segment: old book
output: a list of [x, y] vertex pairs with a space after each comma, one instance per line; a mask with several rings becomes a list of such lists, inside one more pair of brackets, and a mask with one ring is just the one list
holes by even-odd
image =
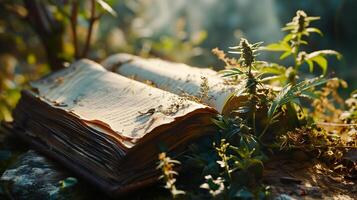
[[108, 71], [98, 64], [88, 60], [81, 60], [62, 70], [49, 75], [31, 84], [32, 89], [23, 91], [21, 99], [13, 112], [14, 121], [8, 124], [7, 127], [48, 155], [59, 161], [85, 179], [95, 184], [110, 195], [115, 196], [153, 182], [157, 180], [160, 171], [156, 170], [157, 156], [163, 149], [173, 155], [177, 155], [183, 152], [187, 144], [205, 135], [212, 134], [216, 131], [211, 119], [217, 114], [216, 110], [208, 106], [194, 102], [174, 94], [125, 77]]
[[[111, 71], [113, 71], [127, 77], [131, 77], [136, 80], [142, 82], [148, 82], [161, 89], [180, 95], [188, 94], [198, 98], [204, 103], [214, 108], [220, 113], [227, 114], [239, 103], [232, 94], [240, 88], [244, 88], [244, 85], [239, 86], [235, 85], [227, 84], [226, 80], [222, 78], [222, 75], [212, 69], [192, 67], [182, 63], [176, 63], [154, 58], [147, 59], [128, 54], [121, 53], [110, 56], [101, 63], [106, 68]], [[204, 96], [202, 89], [206, 87], [207, 93]]]

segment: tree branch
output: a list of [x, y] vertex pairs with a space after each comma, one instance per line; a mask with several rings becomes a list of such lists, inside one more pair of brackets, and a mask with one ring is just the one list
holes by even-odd
[[71, 14], [70, 21], [71, 28], [72, 32], [72, 36], [74, 48], [75, 53], [74, 54], [75, 59], [78, 59], [79, 57], [78, 39], [77, 38], [77, 25], [78, 9], [79, 5], [77, 0], [74, 0], [72, 4]]
[[92, 34], [94, 25], [98, 17], [96, 17], [96, 4], [95, 0], [91, 0], [91, 15], [89, 21], [89, 25], [87, 33], [86, 41], [85, 42], [85, 46], [83, 50], [81, 58], [82, 57], [87, 57], [87, 56], [89, 49], [91, 41]]
[[36, 0], [24, 0], [24, 5], [28, 13], [24, 20], [32, 27], [39, 37], [46, 51], [49, 65], [52, 70], [57, 70], [63, 68], [63, 63], [67, 61], [63, 58], [64, 50], [64, 43], [63, 38], [64, 28], [64, 24], [59, 21], [55, 19], [48, 13], [49, 11], [42, 1]]

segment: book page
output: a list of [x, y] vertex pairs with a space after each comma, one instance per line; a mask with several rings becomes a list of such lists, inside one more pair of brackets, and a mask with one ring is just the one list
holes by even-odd
[[185, 64], [168, 62], [160, 59], [145, 59], [135, 56], [127, 54], [117, 54], [107, 58], [107, 59], [102, 62], [103, 67], [110, 68], [118, 73], [128, 77], [132, 77], [136, 80], [143, 82], [148, 81], [158, 88], [180, 95], [186, 93], [198, 97], [202, 97], [203, 90], [202, 87], [207, 87], [208, 91], [207, 95], [203, 97], [202, 101], [206, 104], [216, 109], [217, 111], [222, 112], [227, 98], [238, 88], [224, 83], [224, 79], [215, 71], [207, 68], [198, 68], [189, 66]]
[[36, 82], [32, 83], [32, 87], [38, 90], [39, 97], [46, 101], [54, 107], [64, 110], [78, 117], [88, 123], [112, 130], [119, 137], [124, 140], [134, 143], [148, 133], [158, 126], [172, 122], [177, 118], [185, 115], [198, 109], [207, 108], [206, 106], [190, 101], [184, 99], [176, 95], [170, 93], [127, 78], [111, 72], [106, 71], [102, 66], [88, 60], [82, 60], [73, 64], [68, 68]]

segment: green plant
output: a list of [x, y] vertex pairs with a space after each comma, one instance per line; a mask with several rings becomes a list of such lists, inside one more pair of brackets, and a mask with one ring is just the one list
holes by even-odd
[[[318, 29], [309, 27], [310, 22], [319, 19], [318, 17], [309, 17], [302, 11], [298, 11], [296, 17], [282, 29], [290, 31], [282, 41], [260, 48], [258, 43], [251, 45], [247, 40], [242, 39], [239, 46], [232, 47], [238, 51], [229, 52], [241, 55], [238, 59], [230, 58], [225, 55], [223, 51], [214, 48], [213, 53], [226, 64], [226, 69], [222, 71], [223, 77], [228, 78], [227, 83], [236, 85], [243, 88], [231, 95], [236, 97], [242, 102], [231, 113], [239, 113], [230, 117], [221, 116], [213, 121], [221, 128], [222, 138], [220, 144], [215, 147], [218, 153], [219, 160], [217, 161], [223, 172], [215, 176], [223, 178], [226, 192], [235, 189], [242, 191], [243, 195], [255, 190], [246, 182], [238, 187], [234, 183], [234, 171], [241, 174], [253, 164], [258, 171], [252, 174], [259, 175], [259, 171], [263, 169], [262, 165], [263, 157], [263, 149], [273, 151], [284, 151], [288, 149], [299, 148], [309, 151], [317, 151], [324, 155], [329, 155], [335, 158], [341, 158], [348, 148], [353, 148], [354, 144], [350, 143], [346, 146], [341, 137], [335, 134], [330, 134], [325, 130], [318, 130], [314, 124], [306, 123], [313, 115], [306, 115], [306, 110], [313, 110], [313, 105], [317, 105], [319, 99], [323, 98], [324, 105], [329, 106], [326, 96], [331, 94], [339, 100], [336, 92], [322, 88], [323, 93], [317, 88], [327, 83], [330, 87], [333, 79], [325, 78], [328, 63], [326, 55], [335, 55], [339, 60], [341, 56], [338, 52], [331, 50], [324, 50], [307, 53], [301, 50], [303, 45], [309, 45], [304, 39], [312, 33], [321, 33]], [[291, 56], [294, 61], [294, 67], [287, 67], [274, 63], [255, 61], [256, 54], [258, 50], [282, 51], [281, 60]], [[299, 78], [302, 74], [300, 69], [305, 63], [311, 72], [313, 72], [315, 63], [321, 68], [323, 75], [315, 78]], [[277, 130], [269, 130], [277, 121], [297, 121], [296, 125], [289, 129]], [[302, 102], [301, 98], [314, 99], [312, 106]], [[347, 128], [350, 140], [356, 136], [355, 131]], [[262, 115], [257, 122], [255, 113], [261, 113], [266, 107], [266, 115]], [[246, 137], [250, 138], [251, 143], [241, 143]], [[249, 148], [246, 144], [254, 144], [254, 148]], [[206, 188], [211, 189], [210, 184], [206, 183]], [[267, 132], [271, 132], [269, 137], [265, 137]], [[277, 145], [285, 148], [276, 149]], [[239, 98], [241, 96], [248, 96], [248, 98]], [[346, 116], [352, 116], [350, 111]], [[240, 141], [235, 143], [234, 138]], [[258, 126], [264, 125], [262, 129]], [[240, 84], [242, 81], [245, 85]]]
[[205, 183], [201, 184], [200, 187], [201, 188], [209, 191], [209, 192], [212, 197], [213, 198], [217, 198], [224, 193], [225, 189], [224, 180], [222, 177], [218, 177], [215, 179], [210, 175], [206, 175], [205, 178]]
[[161, 169], [162, 173], [162, 174], [160, 177], [161, 180], [162, 178], [165, 182], [165, 186], [164, 187], [169, 190], [171, 194], [174, 199], [181, 195], [185, 194], [185, 192], [177, 189], [175, 183], [176, 183], [176, 179], [174, 176], [179, 174], [174, 170], [175, 164], [180, 164], [180, 162], [176, 160], [174, 160], [167, 156], [166, 153], [162, 152], [163, 153], [160, 153], [158, 157], [159, 159], [159, 163], [157, 167], [157, 169]]
[[296, 104], [301, 107], [302, 106], [299, 100], [300, 97], [303, 97], [312, 99], [317, 98], [317, 94], [316, 94], [311, 90], [315, 88], [315, 87], [326, 83], [327, 81], [328, 80], [322, 77], [317, 77], [319, 78], [305, 80], [300, 82], [299, 83], [294, 85], [289, 83], [283, 87], [273, 100], [268, 110], [267, 117], [268, 122], [266, 126], [258, 138], [262, 138], [265, 133], [270, 125], [278, 121], [277, 120], [277, 119], [281, 113], [279, 109], [283, 106], [291, 103]]
[[[228, 199], [240, 198], [245, 193], [241, 193], [241, 191], [246, 190], [254, 191], [260, 183], [260, 179], [263, 171], [263, 161], [266, 157], [261, 150], [258, 142], [252, 134], [240, 134], [240, 139], [233, 145], [229, 143], [223, 138], [220, 141], [220, 143], [214, 145], [219, 158], [220, 159], [216, 161], [222, 170], [219, 170], [217, 174], [213, 175], [219, 177], [213, 180], [212, 175], [208, 175], [208, 178], [205, 178], [206, 182], [200, 186], [208, 190], [213, 197], [217, 197], [219, 195]], [[259, 194], [250, 193], [253, 197], [257, 198]]]
[[278, 74], [280, 82], [288, 82], [296, 85], [298, 79], [301, 74], [299, 70], [304, 63], [308, 65], [310, 72], [313, 72], [316, 63], [322, 70], [323, 74], [326, 74], [328, 63], [326, 56], [333, 55], [340, 59], [342, 55], [337, 52], [332, 50], [321, 50], [308, 53], [302, 50], [302, 45], [308, 45], [308, 41], [305, 39], [312, 33], [317, 33], [322, 35], [322, 32], [318, 29], [314, 27], [310, 27], [310, 22], [320, 19], [320, 17], [314, 17], [308, 16], [303, 10], [298, 10], [295, 17], [281, 30], [290, 32], [282, 40], [277, 43], [273, 43], [261, 48], [268, 51], [273, 51], [282, 52], [280, 59], [282, 60], [291, 56], [293, 57], [294, 62], [294, 66], [286, 69], [286, 71], [282, 70], [272, 71], [270, 72]]
[[[223, 77], [232, 77], [237, 80], [239, 76], [244, 79], [245, 79], [245, 83], [244, 92], [246, 91], [248, 93], [248, 97], [247, 104], [237, 109], [236, 111], [242, 114], [249, 114], [247, 118], [247, 125], [251, 127], [254, 134], [256, 130], [256, 112], [258, 100], [257, 91], [257, 84], [259, 83], [258, 76], [252, 72], [255, 64], [256, 64], [255, 57], [261, 43], [250, 44], [246, 39], [241, 39], [240, 44], [234, 47], [229, 47], [236, 51], [231, 51], [228, 53], [236, 54], [240, 55], [240, 57], [235, 65], [236, 66], [226, 66], [228, 69], [222, 71]], [[226, 63], [231, 64], [227, 60]]]

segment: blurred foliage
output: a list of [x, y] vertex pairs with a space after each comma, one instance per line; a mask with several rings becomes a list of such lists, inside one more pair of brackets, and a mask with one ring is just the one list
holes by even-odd
[[[202, 13], [197, 15], [197, 20], [192, 20], [191, 9], [181, 10], [187, 7], [177, 3], [172, 3], [172, 13], [168, 12], [171, 20], [166, 26], [169, 31], [155, 30], [155, 25], [151, 24], [147, 13], [153, 12], [167, 1], [133, 0], [114, 1], [110, 0], [97, 0], [95, 6], [95, 15], [93, 19], [91, 5], [93, 1], [31, 0], [27, 1], [15, 0], [0, 0], [0, 54], [6, 54], [12, 56], [17, 61], [16, 74], [22, 74], [30, 80], [36, 79], [46, 73], [51, 69], [57, 69], [65, 63], [81, 57], [87, 57], [98, 61], [113, 53], [122, 52], [131, 53], [145, 57], [156, 56], [169, 60], [193, 64], [217, 66], [216, 62], [209, 53], [210, 49], [217, 45], [221, 46], [237, 38], [244, 36], [256, 38], [249, 27], [254, 28], [248, 22], [270, 20], [271, 16], [257, 20], [245, 10], [259, 10], [259, 5], [246, 5], [238, 2], [230, 1], [224, 4], [214, 2], [206, 7], [202, 7], [203, 11], [212, 7], [224, 16], [220, 17], [212, 17], [210, 13]], [[280, 2], [270, 6], [275, 6], [278, 18], [285, 20], [297, 6], [303, 7], [308, 10], [312, 10], [316, 13], [327, 15], [319, 7], [330, 8], [334, 11], [328, 15], [335, 15], [338, 10], [347, 9], [351, 6], [351, 1], [347, 0], [340, 3], [330, 1], [324, 6], [309, 7], [305, 1], [291, 3], [282, 10], [281, 6], [287, 4]], [[326, 38], [331, 41], [335, 36], [324, 27], [330, 27], [331, 17], [326, 17], [326, 21], [317, 23], [326, 33]], [[313, 49], [317, 46], [328, 46], [325, 39], [320, 41], [315, 40], [303, 50], [307, 51]], [[340, 74], [345, 71], [353, 71], [345, 75], [350, 77], [346, 80], [354, 86], [352, 75], [354, 70], [352, 65], [350, 70], [343, 70], [339, 68], [333, 68]], [[325, 62], [320, 53], [310, 61], [324, 67]], [[238, 18], [245, 17], [247, 22], [242, 24], [228, 16], [235, 12]], [[347, 23], [348, 20], [342, 17], [344, 21], [339, 20], [340, 34], [350, 35], [340, 23]], [[77, 2], [77, 9], [76, 20], [70, 19], [74, 11], [73, 6]], [[92, 23], [92, 32], [90, 38], [90, 46], [87, 41], [88, 33]], [[76, 42], [74, 42], [73, 25], [76, 30]], [[207, 16], [207, 23], [200, 22], [205, 18], [199, 16]], [[271, 66], [275, 72], [279, 71], [278, 66]], [[159, 9], [158, 17], [162, 17], [162, 9]], [[201, 4], [194, 3], [191, 8], [195, 8]], [[286, 65], [290, 62], [287, 58], [282, 64]], [[35, 13], [45, 13], [39, 17]], [[264, 27], [261, 22], [256, 25]], [[265, 0], [262, 5], [268, 6]], [[293, 74], [291, 70], [285, 74]], [[32, 5], [38, 5], [34, 10]], [[226, 15], [229, 20], [224, 20]], [[160, 20], [155, 18], [155, 23]], [[344, 37], [339, 37], [342, 42]], [[349, 60], [354, 60], [348, 55]], [[273, 37], [279, 37], [278, 33]], [[346, 59], [342, 64], [346, 65]], [[26, 72], [31, 74], [26, 76]]]
[[144, 35], [143, 30], [135, 28], [135, 23], [141, 20], [141, 12], [146, 6], [145, 2], [120, 1], [122, 2], [97, 0], [85, 1], [76, 0], [70, 1], [62, 1], [50, 0], [44, 1], [34, 0], [24, 1], [0, 0], [0, 59], [1, 65], [0, 84], [0, 119], [11, 120], [11, 110], [15, 105], [20, 95], [19, 91], [30, 81], [38, 78], [52, 70], [58, 70], [74, 60], [87, 57], [98, 61], [113, 53], [124, 52], [136, 54], [144, 57], [157, 56], [170, 60], [184, 62], [194, 57], [201, 55], [202, 51], [198, 46], [208, 37], [206, 31], [200, 31], [191, 35], [186, 33], [185, 18], [179, 18], [175, 23], [176, 35], [153, 38]]
[[[19, 73], [20, 69], [19, 64], [15, 57], [10, 54], [0, 54], [0, 64], [1, 65], [0, 72], [0, 120], [4, 119], [5, 120], [10, 121], [12, 118], [11, 114], [11, 110], [16, 104], [20, 97], [20, 93], [21, 89], [25, 87], [26, 82], [32, 77], [38, 78], [39, 75], [44, 73], [40, 70], [47, 70], [40, 67], [34, 71], [29, 67], [27, 71]], [[33, 62], [33, 58], [31, 53], [30, 53], [26, 62], [26, 63], [21, 64], [25, 66]]]

